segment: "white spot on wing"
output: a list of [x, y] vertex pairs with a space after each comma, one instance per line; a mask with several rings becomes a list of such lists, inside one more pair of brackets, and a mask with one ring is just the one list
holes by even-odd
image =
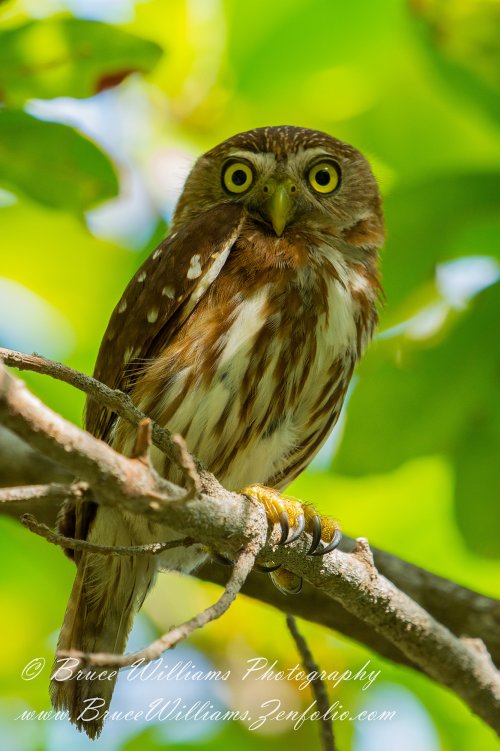
[[138, 274], [137, 279], [138, 282], [143, 282], [146, 278], [147, 275], [145, 271], [143, 271]]
[[147, 319], [149, 323], [153, 323], [157, 321], [159, 312], [158, 308], [154, 308], [149, 311], [147, 315]]
[[170, 299], [174, 299], [175, 293], [174, 289], [171, 285], [167, 285], [163, 287], [161, 294], [166, 297]]
[[154, 252], [152, 257], [154, 261], [155, 260], [158, 259], [161, 255], [162, 254], [162, 250], [161, 248], [157, 248]]
[[127, 303], [126, 299], [123, 299], [120, 303], [118, 309], [118, 313], [124, 313], [127, 308]]
[[[183, 316], [182, 320], [184, 321], [194, 308], [209, 287], [218, 276], [230, 252], [235, 240], [238, 235], [243, 219], [240, 222], [231, 235], [218, 251], [214, 251], [211, 257], [215, 257], [213, 262], [208, 269], [197, 283], [195, 288], [190, 296], [187, 304], [183, 312]], [[179, 303], [183, 299], [181, 294], [178, 299]]]
[[196, 254], [192, 256], [187, 274], [187, 279], [196, 279], [201, 275], [202, 271], [200, 261], [200, 254]]
[[230, 241], [226, 245], [220, 252], [214, 252], [211, 257], [215, 259], [207, 272], [198, 283], [194, 291], [191, 300], [196, 304], [201, 298], [209, 287], [219, 274], [228, 256], [235, 238], [231, 237]]

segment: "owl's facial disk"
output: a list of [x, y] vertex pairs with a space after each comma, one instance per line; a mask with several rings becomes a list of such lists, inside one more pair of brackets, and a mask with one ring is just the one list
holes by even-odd
[[291, 126], [277, 126], [240, 133], [223, 142], [200, 158], [189, 176], [174, 216], [174, 227], [197, 216], [201, 212], [221, 205], [234, 204], [242, 207], [260, 231], [286, 237], [289, 232], [318, 233], [323, 237], [364, 245], [366, 232], [370, 234], [368, 244], [381, 245], [383, 240], [383, 221], [379, 191], [367, 161], [356, 149], [324, 133]]
[[[282, 235], [285, 228], [295, 215], [300, 197], [301, 181], [289, 176], [275, 179], [271, 178], [264, 184], [262, 190], [264, 197], [261, 212], [264, 217], [268, 219], [278, 237]], [[310, 188], [318, 194], [330, 194], [334, 192], [340, 183], [340, 167], [332, 160], [323, 160], [315, 163], [307, 172], [307, 181]]]
[[317, 208], [311, 200], [311, 194], [319, 198], [329, 196], [340, 186], [341, 170], [340, 165], [327, 154], [316, 154], [311, 158], [303, 157], [278, 162], [274, 154], [257, 155], [248, 153], [239, 153], [225, 163], [222, 169], [221, 182], [225, 192], [247, 206], [251, 215], [271, 226], [278, 237], [282, 235], [285, 229], [298, 215], [303, 216]]
[[298, 189], [298, 181], [285, 175], [276, 176], [267, 174], [265, 180], [258, 186], [254, 185], [258, 179], [258, 164], [254, 164], [252, 159], [242, 157], [228, 160], [222, 169], [222, 184], [227, 193], [236, 197], [249, 194], [252, 207], [262, 219], [272, 226], [277, 236], [281, 236], [288, 222], [295, 212], [295, 206]]

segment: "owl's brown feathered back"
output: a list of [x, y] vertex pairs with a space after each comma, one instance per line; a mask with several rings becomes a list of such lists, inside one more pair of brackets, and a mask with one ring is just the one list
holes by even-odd
[[[165, 347], [179, 323], [179, 314], [217, 259], [213, 257], [214, 248], [228, 249], [235, 240], [243, 208], [236, 206], [228, 206], [197, 217], [189, 227], [180, 228], [176, 233], [166, 238], [144, 262], [130, 282], [113, 312], [100, 348], [94, 371], [94, 377], [112, 388], [128, 391], [137, 367], [152, 359]], [[89, 398], [87, 402], [85, 424], [87, 430], [98, 437], [106, 439], [114, 418], [110, 410]], [[193, 237], [197, 237], [197, 244], [193, 249]]]

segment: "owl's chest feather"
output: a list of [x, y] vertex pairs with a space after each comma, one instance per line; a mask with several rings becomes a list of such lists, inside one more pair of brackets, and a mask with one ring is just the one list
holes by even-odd
[[239, 487], [252, 482], [265, 482], [278, 475], [297, 447], [322, 443], [338, 415], [357, 354], [359, 307], [347, 284], [329, 269], [319, 276], [306, 269], [276, 294], [276, 285], [261, 285], [250, 294], [234, 299], [233, 305], [221, 310], [220, 298], [213, 297], [218, 304], [204, 311], [203, 327], [186, 333], [181, 349], [165, 355], [164, 366], [170, 371], [166, 387], [152, 410], [154, 417], [174, 431], [182, 434], [190, 447], [228, 487]]

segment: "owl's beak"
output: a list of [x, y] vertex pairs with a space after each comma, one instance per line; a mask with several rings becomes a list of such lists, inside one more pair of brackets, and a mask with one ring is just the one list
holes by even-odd
[[266, 212], [269, 219], [277, 236], [281, 236], [292, 214], [294, 203], [291, 193], [295, 191], [296, 186], [286, 183], [278, 183], [275, 188], [272, 194], [266, 203]]

